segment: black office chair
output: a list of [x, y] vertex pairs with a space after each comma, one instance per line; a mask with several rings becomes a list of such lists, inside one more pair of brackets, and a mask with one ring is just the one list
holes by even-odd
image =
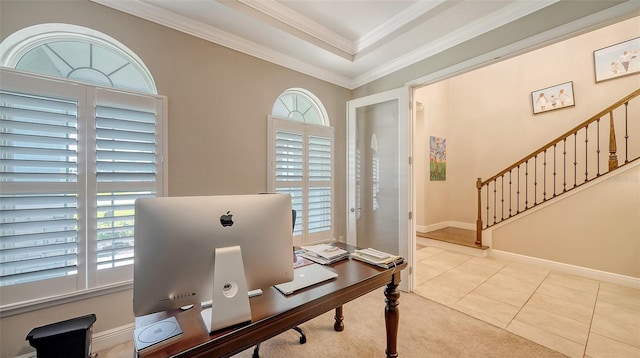
[[[299, 342], [302, 344], [306, 343], [306, 335], [304, 331], [299, 327], [297, 326], [291, 329], [294, 330], [300, 334]], [[259, 358], [259, 352], [260, 344], [262, 343], [258, 343], [254, 349], [253, 353], [252, 358]], [[292, 223], [293, 229], [295, 229], [296, 215], [296, 211], [292, 209]], [[293, 261], [296, 262], [295, 249], [293, 249], [294, 253], [293, 254]]]

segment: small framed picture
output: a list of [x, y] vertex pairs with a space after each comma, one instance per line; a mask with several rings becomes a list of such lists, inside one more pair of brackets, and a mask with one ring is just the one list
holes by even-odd
[[640, 72], [640, 37], [638, 37], [594, 51], [594, 59], [595, 79], [596, 83], [599, 82], [624, 76]]
[[570, 107], [575, 105], [573, 87], [572, 81], [535, 91], [531, 93], [533, 112], [535, 114], [541, 113], [558, 109]]

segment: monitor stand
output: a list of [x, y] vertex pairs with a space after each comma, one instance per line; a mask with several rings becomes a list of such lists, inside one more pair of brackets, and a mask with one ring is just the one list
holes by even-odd
[[240, 246], [230, 246], [232, 247], [216, 248], [215, 253], [213, 276], [212, 307], [201, 311], [201, 315], [206, 326], [209, 332], [213, 332], [225, 328], [238, 324], [251, 321], [251, 313], [243, 263], [241, 250]]

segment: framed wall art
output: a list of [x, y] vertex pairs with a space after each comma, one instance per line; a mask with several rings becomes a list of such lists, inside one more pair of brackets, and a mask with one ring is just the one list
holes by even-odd
[[570, 107], [575, 105], [573, 86], [573, 81], [564, 83], [535, 91], [531, 93], [531, 97], [533, 112], [535, 114], [541, 113], [558, 109]]
[[640, 72], [640, 37], [638, 37], [594, 51], [594, 59], [595, 79], [596, 83], [599, 82], [624, 76]]
[[429, 163], [430, 161], [429, 171], [430, 181], [446, 181], [446, 139], [433, 136], [430, 136], [430, 144]]

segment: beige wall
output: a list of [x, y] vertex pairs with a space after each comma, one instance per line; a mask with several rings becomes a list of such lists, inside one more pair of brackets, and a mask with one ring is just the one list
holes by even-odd
[[565, 199], [553, 202], [543, 209], [518, 218], [507, 224], [499, 227], [492, 232], [493, 249], [617, 274], [631, 277], [640, 278], [640, 205], [640, 163], [635, 162], [634, 167], [619, 174], [612, 175], [586, 190], [581, 190]]
[[[428, 150], [427, 137], [434, 135], [447, 137], [447, 183], [428, 182], [428, 168], [415, 170], [426, 174], [416, 179], [417, 190], [425, 196], [417, 198], [417, 227], [427, 227], [444, 221], [475, 226], [477, 204], [475, 182], [478, 177], [487, 179], [640, 87], [640, 73], [595, 84], [592, 51], [640, 36], [639, 18], [634, 18], [590, 33], [507, 60], [416, 90], [416, 99], [425, 105], [422, 118], [415, 119], [424, 123], [415, 134], [418, 152]], [[637, 186], [639, 181], [637, 177], [615, 179], [606, 187], [619, 192], [616, 196], [594, 188], [566, 202], [561, 200], [555, 207], [572, 212], [560, 214], [561, 209], [543, 211], [502, 227], [494, 232], [495, 249], [636, 277], [640, 277], [637, 264], [640, 260], [637, 239], [640, 235], [637, 223], [639, 216]], [[530, 92], [569, 81], [573, 81], [576, 106], [533, 115]], [[607, 213], [594, 212], [594, 201], [601, 202]], [[628, 197], [621, 193], [636, 184], [636, 190], [627, 191]], [[427, 159], [417, 161], [417, 165], [429, 165]], [[435, 209], [447, 212], [446, 218]], [[612, 244], [615, 248], [604, 250]]]
[[[277, 96], [287, 88], [300, 87], [310, 90], [323, 102], [335, 131], [336, 168], [336, 237], [344, 235], [345, 199], [345, 159], [345, 103], [351, 96], [351, 91], [211, 43], [85, 0], [73, 1], [0, 1], [0, 41], [19, 29], [35, 24], [59, 22], [88, 27], [106, 34], [121, 42], [139, 56], [151, 71], [160, 94], [168, 97], [168, 167], [169, 195], [228, 194], [264, 192], [267, 185], [266, 173], [267, 117]], [[0, 357], [10, 357], [32, 351], [25, 339], [30, 329], [44, 324], [93, 312], [98, 316], [93, 331], [100, 332], [132, 323], [131, 290], [28, 313], [0, 319]]]
[[[416, 142], [427, 140], [429, 136], [445, 133], [447, 140], [447, 183], [434, 190], [425, 190], [425, 202], [421, 208], [427, 213], [426, 204], [449, 209], [446, 220], [474, 225], [476, 217], [476, 194], [475, 183], [478, 177], [488, 178], [607, 107], [631, 92], [640, 87], [640, 73], [595, 84], [593, 66], [593, 51], [640, 35], [639, 18], [635, 18], [492, 65], [416, 90], [416, 98], [424, 104], [424, 122], [424, 132], [415, 133]], [[576, 106], [535, 115], [532, 115], [531, 92], [573, 80]], [[427, 225], [438, 222], [429, 215], [416, 225]], [[426, 188], [442, 183], [423, 181], [419, 178], [415, 181]]]
[[416, 164], [414, 172], [416, 189], [416, 225], [418, 231], [430, 231], [438, 228], [439, 224], [448, 222], [450, 218], [450, 202], [449, 198], [451, 178], [455, 173], [451, 173], [449, 164], [447, 162], [447, 181], [430, 181], [429, 176], [429, 141], [431, 136], [448, 139], [446, 147], [450, 146], [449, 124], [448, 106], [442, 105], [448, 101], [447, 81], [442, 81], [414, 92], [415, 101], [422, 103], [422, 110], [416, 114], [416, 129], [414, 133], [415, 142], [414, 155]]

